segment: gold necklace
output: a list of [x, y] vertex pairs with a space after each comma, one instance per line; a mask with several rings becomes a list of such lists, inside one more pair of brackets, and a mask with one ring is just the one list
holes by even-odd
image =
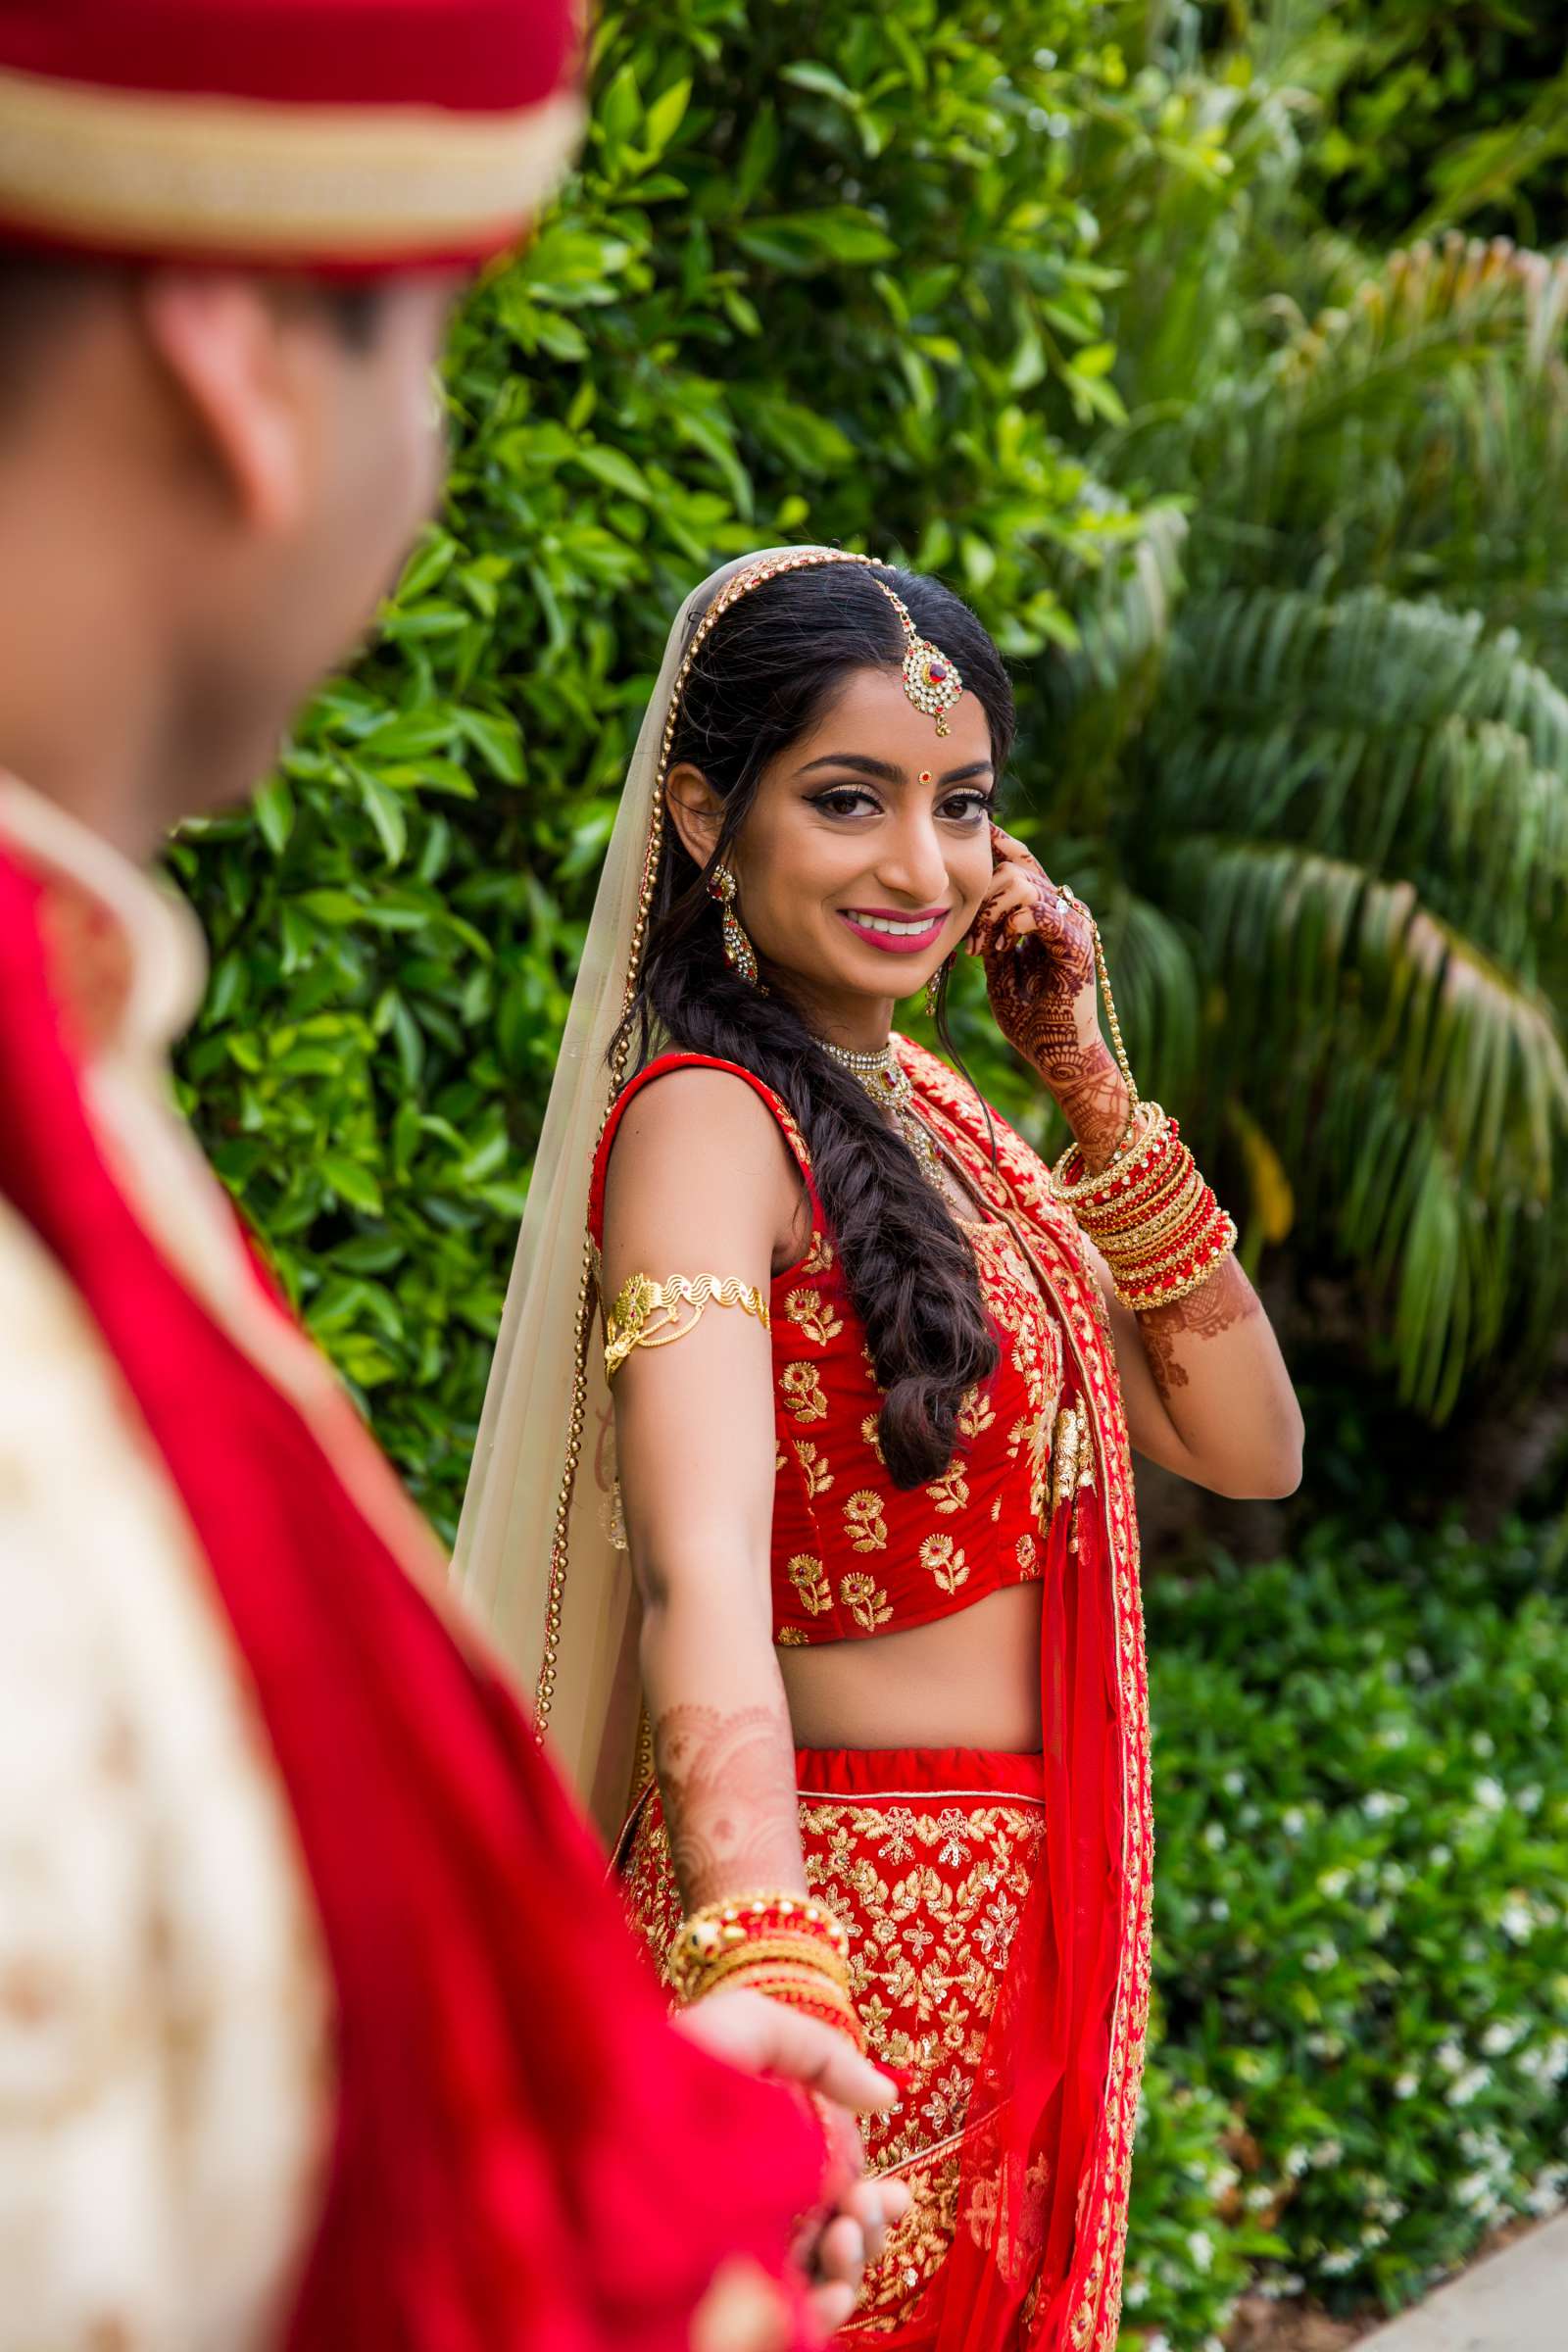
[[914, 1107], [913, 1084], [891, 1043], [876, 1051], [855, 1051], [818, 1039], [822, 1051], [855, 1078], [878, 1108], [891, 1115], [912, 1152], [924, 1178], [941, 1189], [941, 1166], [933, 1137]]

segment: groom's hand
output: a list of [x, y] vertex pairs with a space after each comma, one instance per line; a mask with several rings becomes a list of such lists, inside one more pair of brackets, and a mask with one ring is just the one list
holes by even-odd
[[[759, 1993], [741, 1990], [713, 1993], [677, 2016], [675, 2024], [703, 2047], [749, 2072], [769, 2075], [800, 2086], [825, 2105], [830, 2157], [824, 2194], [831, 2211], [800, 2255], [809, 2275], [811, 2311], [824, 2336], [845, 2324], [856, 2308], [865, 2268], [881, 2258], [888, 2230], [909, 2210], [910, 2192], [902, 2181], [860, 2178], [863, 2159], [848, 2111], [882, 2111], [898, 2103], [899, 2085], [858, 2054], [843, 2033]], [[760, 2305], [752, 2305], [752, 2320], [737, 2329], [722, 2328], [727, 2345], [714, 2344], [713, 2352], [770, 2352], [771, 2341]], [[834, 2128], [831, 2110], [837, 2110], [844, 2129]], [[736, 2321], [747, 2298], [737, 2298]]]

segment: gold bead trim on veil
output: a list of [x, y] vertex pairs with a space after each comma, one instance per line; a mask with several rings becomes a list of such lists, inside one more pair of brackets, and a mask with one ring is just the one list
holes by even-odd
[[[701, 616], [671, 687], [653, 789], [647, 839], [623, 996], [623, 1012], [630, 1011], [640, 975], [664, 832], [664, 788], [685, 687], [704, 646], [726, 613], [744, 597], [781, 574], [839, 564], [871, 568], [877, 559], [843, 550], [800, 549], [741, 567], [724, 585]], [[564, 1460], [554, 1517], [542, 1655], [535, 1694], [536, 1729], [546, 1731], [555, 1694], [569, 1546], [569, 1521], [587, 1420], [588, 1367], [597, 1282], [597, 1255], [591, 1234], [585, 1234], [575, 1320], [574, 1372]], [[946, 669], [939, 710], [922, 701], [915, 705], [935, 717], [939, 733], [947, 733], [946, 712], [963, 689], [956, 668], [920, 639], [906, 606], [885, 582], [876, 582], [899, 613], [911, 653], [930, 651]], [[613, 1046], [600, 1138], [624, 1079], [631, 1040], [622, 1034]]]

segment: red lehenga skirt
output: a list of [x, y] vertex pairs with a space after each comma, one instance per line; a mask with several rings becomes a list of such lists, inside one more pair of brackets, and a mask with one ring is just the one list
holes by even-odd
[[[1046, 1548], [1042, 1652], [1043, 1750], [1039, 1756], [967, 1749], [797, 1750], [801, 1829], [808, 1880], [850, 1929], [854, 1991], [872, 2052], [909, 2077], [900, 2108], [866, 2128], [871, 2166], [906, 2178], [914, 2199], [843, 2339], [877, 2352], [1114, 2352], [1148, 1977], [1149, 1837], [1141, 1633], [1111, 1572], [1104, 1518], [1080, 1500], [1073, 1534], [1064, 1516]], [[658, 1791], [647, 1790], [620, 1846], [628, 1908], [662, 1972], [681, 1909]]]
[[[872, 2054], [900, 2070], [907, 2084], [898, 2111], [866, 2122], [867, 2157], [873, 2172], [898, 2174], [914, 2192], [911, 2209], [868, 2281], [858, 2315], [838, 2340], [907, 2352], [937, 2342], [939, 2280], [952, 2252], [973, 2134], [967, 2126], [972, 2093], [996, 2022], [1047, 1833], [1042, 1756], [963, 1749], [891, 1750], [797, 1750], [801, 1828], [808, 1886], [834, 1907], [851, 1932], [853, 1990]], [[680, 1903], [657, 1789], [650, 1791], [631, 1828], [623, 1864], [628, 1906], [662, 1972], [680, 1921]], [[1044, 2182], [1037, 2180], [1038, 2238], [1044, 2244]]]

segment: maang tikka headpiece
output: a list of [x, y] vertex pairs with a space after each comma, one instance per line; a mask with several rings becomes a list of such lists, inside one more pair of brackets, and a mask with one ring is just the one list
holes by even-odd
[[862, 554], [834, 549], [805, 548], [782, 553], [742, 567], [727, 580], [698, 621], [673, 682], [661, 744], [639, 901], [625, 984], [625, 1005], [629, 1010], [635, 999], [664, 830], [664, 788], [686, 684], [706, 642], [728, 612], [747, 595], [783, 573], [834, 564], [852, 564], [865, 568], [894, 609], [906, 641], [902, 675], [905, 692], [913, 706], [934, 719], [937, 734], [945, 738], [951, 731], [948, 714], [963, 694], [963, 680], [956, 664], [939, 648], [922, 639], [903, 599], [871, 569], [876, 560]]
[[672, 688], [661, 755], [658, 788], [662, 790], [686, 684], [701, 650], [719, 621], [743, 598], [782, 573], [836, 564], [863, 566], [895, 611], [906, 641], [902, 675], [905, 692], [913, 706], [934, 719], [938, 736], [950, 735], [949, 714], [963, 694], [963, 680], [956, 666], [943, 651], [920, 636], [908, 609], [893, 589], [875, 574], [873, 558], [848, 551], [808, 548], [773, 557], [739, 570], [726, 583], [703, 614], [685, 654]]

